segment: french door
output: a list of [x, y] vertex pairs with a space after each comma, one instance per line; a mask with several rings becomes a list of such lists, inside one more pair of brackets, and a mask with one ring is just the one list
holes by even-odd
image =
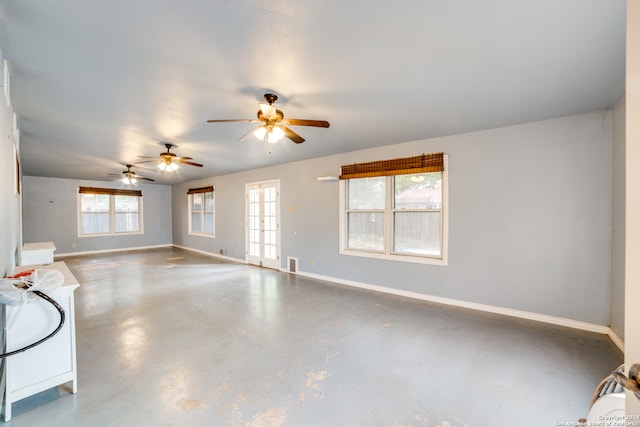
[[280, 269], [280, 217], [279, 194], [279, 180], [273, 181], [246, 184], [246, 240], [247, 262], [251, 264], [276, 269]]

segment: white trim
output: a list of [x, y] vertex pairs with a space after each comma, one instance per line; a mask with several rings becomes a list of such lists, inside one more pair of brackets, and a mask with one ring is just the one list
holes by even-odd
[[610, 328], [608, 328], [608, 333], [607, 333], [612, 342], [617, 346], [619, 350], [623, 353], [625, 352], [625, 345], [623, 340]]
[[117, 213], [115, 209], [115, 197], [119, 197], [119, 195], [109, 194], [109, 225], [110, 231], [105, 233], [82, 233], [82, 216], [84, 212], [82, 210], [82, 193], [80, 193], [78, 187], [76, 217], [77, 235], [78, 238], [83, 238], [134, 235], [140, 235], [144, 234], [144, 220], [143, 199], [143, 195], [137, 196], [138, 200], [138, 230], [132, 231], [117, 232], [115, 219]]
[[113, 252], [120, 252], [142, 250], [161, 248], [164, 248], [174, 246], [171, 244], [163, 244], [161, 245], [155, 245], [135, 247], [123, 248], [105, 249], [101, 250], [85, 251], [74, 252], [64, 253], [60, 253], [54, 254], [54, 258], [75, 256], [80, 255], [85, 255], [106, 253]]
[[[213, 196], [213, 211], [204, 211], [205, 203], [204, 196], [203, 196], [202, 207], [204, 209], [198, 212], [201, 214], [201, 226], [204, 230], [204, 219], [205, 213], [211, 213], [213, 221], [212, 226], [212, 233], [208, 234], [203, 232], [197, 233], [192, 231], [192, 216], [193, 194], [187, 194], [188, 198], [188, 204], [187, 208], [188, 212], [188, 235], [200, 237], [211, 238], [215, 238], [216, 205], [215, 186], [212, 184], [211, 186], [215, 188], [211, 192]], [[209, 192], [207, 192], [199, 193], [204, 195]]]
[[7, 107], [11, 108], [10, 79], [10, 72], [8, 62], [5, 58], [3, 61], [3, 82], [5, 98]]
[[231, 257], [211, 252], [201, 250], [183, 246], [174, 244], [168, 246], [195, 252], [201, 254], [210, 256], [242, 264], [248, 264], [245, 260]]
[[[244, 230], [245, 236], [245, 263], [253, 265], [257, 265], [277, 270], [282, 270], [281, 255], [281, 208], [280, 203], [281, 199], [280, 195], [281, 187], [281, 183], [280, 179], [273, 179], [273, 180], [245, 183], [245, 194], [244, 192], [245, 202], [244, 210], [245, 226]], [[276, 258], [275, 260], [264, 257], [264, 237], [261, 237], [261, 246], [260, 250], [261, 254], [257, 256], [250, 255], [250, 242], [249, 193], [251, 189], [258, 189], [260, 197], [260, 211], [261, 219], [264, 219], [263, 205], [264, 199], [264, 188], [275, 187], [276, 195]]]
[[345, 249], [340, 252], [340, 255], [355, 256], [359, 257], [379, 259], [383, 260], [413, 263], [443, 266], [447, 266], [446, 257], [440, 258], [436, 258], [427, 256], [413, 255], [389, 254], [374, 252], [373, 251], [369, 252], [362, 250]]
[[327, 281], [348, 286], [411, 298], [447, 305], [459, 307], [530, 320], [603, 334], [609, 334], [610, 327], [570, 319], [512, 309], [470, 302], [397, 289], [339, 278], [298, 271], [298, 275], [319, 280]]
[[[464, 301], [424, 294], [344, 279], [305, 272], [298, 270], [296, 274], [305, 277], [323, 281], [405, 297], [452, 306], [530, 320], [608, 335], [614, 344], [624, 353], [624, 341], [609, 327], [581, 321], [512, 309]], [[249, 264], [246, 260], [231, 257], [175, 244], [149, 246], [79, 252], [72, 253], [56, 254], [54, 258], [91, 254], [140, 250], [169, 247], [173, 247], [241, 264]], [[288, 267], [278, 269], [284, 273], [289, 273]]]
[[[443, 155], [442, 187], [441, 230], [441, 256], [437, 257], [396, 253], [392, 252], [392, 237], [391, 233], [393, 217], [392, 201], [393, 195], [391, 191], [386, 191], [386, 206], [384, 210], [372, 209], [371, 211], [384, 212], [384, 234], [385, 248], [384, 252], [369, 251], [356, 249], [351, 249], [347, 247], [347, 232], [346, 199], [347, 195], [346, 180], [340, 180], [339, 189], [339, 254], [344, 255], [411, 263], [434, 265], [443, 266], [448, 266], [449, 211], [448, 159], [448, 154]], [[387, 187], [392, 180], [387, 179]]]

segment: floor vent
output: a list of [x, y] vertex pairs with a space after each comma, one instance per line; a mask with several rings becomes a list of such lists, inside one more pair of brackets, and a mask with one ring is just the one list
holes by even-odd
[[287, 257], [288, 271], [288, 272], [293, 273], [297, 273], [298, 269], [297, 268], [298, 263], [298, 259], [294, 257]]

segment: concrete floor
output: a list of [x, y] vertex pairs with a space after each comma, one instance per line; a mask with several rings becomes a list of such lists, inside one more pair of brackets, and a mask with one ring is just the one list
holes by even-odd
[[11, 426], [102, 426], [357, 427], [466, 427], [553, 426], [587, 416], [591, 396], [598, 382], [624, 361], [621, 353], [604, 335], [428, 303], [346, 287], [279, 272], [230, 263], [175, 248], [65, 258], [68, 265], [82, 285], [76, 292], [78, 393], [74, 396], [61, 386], [15, 403]]

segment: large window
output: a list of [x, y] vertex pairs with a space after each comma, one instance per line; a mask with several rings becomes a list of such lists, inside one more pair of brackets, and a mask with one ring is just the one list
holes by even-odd
[[214, 190], [213, 186], [189, 189], [188, 193], [189, 213], [189, 234], [210, 237], [214, 237], [215, 233], [215, 205]]
[[[403, 261], [446, 265], [447, 243], [446, 214], [447, 193], [446, 188], [446, 156], [440, 153], [433, 155], [425, 155], [412, 158], [343, 166], [341, 190], [341, 253], [346, 254]], [[408, 168], [405, 163], [409, 160], [413, 161]]]
[[78, 232], [80, 236], [127, 234], [142, 233], [142, 191], [87, 187], [79, 187], [79, 197]]

